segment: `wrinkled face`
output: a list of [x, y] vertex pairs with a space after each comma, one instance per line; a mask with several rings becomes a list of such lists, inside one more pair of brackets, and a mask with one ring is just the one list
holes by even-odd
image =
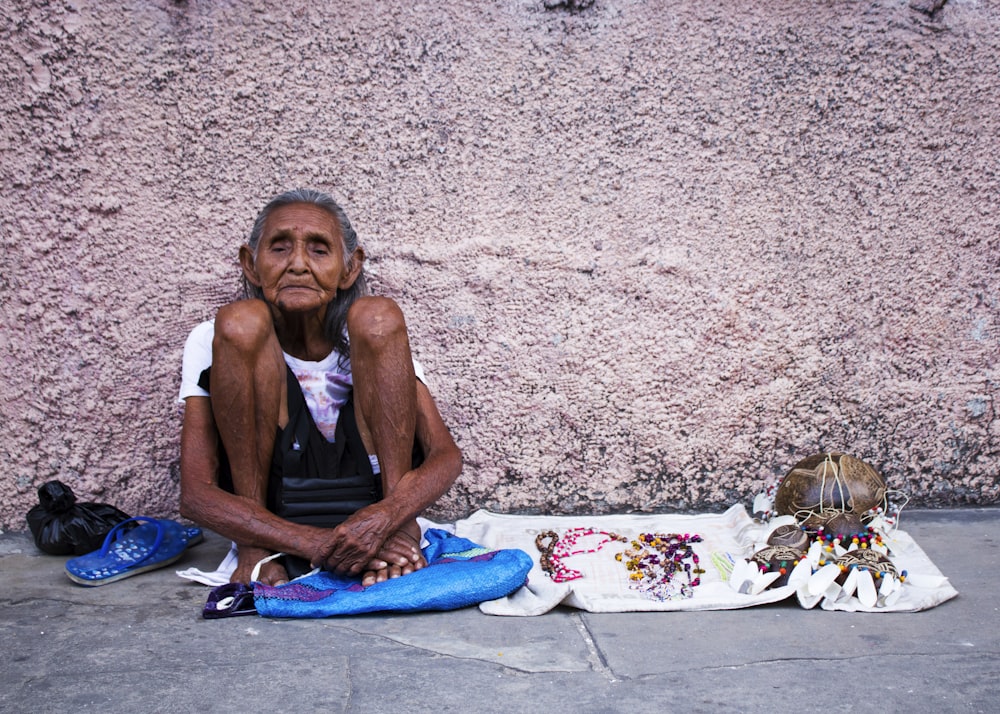
[[349, 265], [345, 265], [342, 237], [336, 219], [325, 210], [312, 204], [297, 203], [277, 208], [267, 217], [255, 256], [246, 245], [240, 251], [241, 264], [249, 282], [261, 288], [266, 301], [284, 313], [296, 313], [314, 311], [325, 312], [325, 308], [336, 296], [338, 290], [350, 288], [357, 277], [364, 259], [363, 251], [358, 247]]

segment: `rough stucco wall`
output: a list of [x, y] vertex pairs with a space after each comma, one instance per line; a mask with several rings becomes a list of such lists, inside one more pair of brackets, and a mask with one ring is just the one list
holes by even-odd
[[996, 410], [1000, 283], [1000, 91], [1000, 15], [991, 3], [952, 0], [931, 15], [902, 2], [673, 3], [601, 0], [578, 12], [546, 8], [542, 0], [434, 3], [388, 2], [48, 2], [17, 0], [0, 11], [1, 241], [3, 500], [0, 523], [20, 529], [38, 484], [60, 477], [83, 499], [107, 500], [133, 513], [175, 515], [178, 490], [179, 364], [185, 334], [236, 291], [236, 249], [266, 197], [299, 184], [324, 188], [342, 200], [368, 249], [375, 287], [400, 300], [443, 412], [467, 458], [465, 473], [434, 514], [455, 518], [475, 509], [576, 512], [712, 508], [747, 499], [767, 480], [811, 452], [838, 448], [867, 459], [919, 505], [997, 503], [1000, 436]]

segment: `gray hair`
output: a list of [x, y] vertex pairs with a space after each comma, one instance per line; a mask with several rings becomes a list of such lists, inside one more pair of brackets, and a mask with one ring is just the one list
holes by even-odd
[[[252, 228], [247, 244], [255, 258], [266, 221], [275, 210], [284, 206], [301, 203], [314, 205], [328, 212], [339, 226], [342, 238], [344, 264], [350, 269], [354, 260], [354, 253], [358, 246], [358, 237], [342, 207], [328, 194], [313, 189], [293, 189], [271, 199], [259, 213]], [[336, 297], [328, 306], [325, 327], [327, 336], [342, 355], [347, 357], [349, 345], [346, 335], [347, 312], [357, 299], [369, 293], [363, 265], [352, 287], [345, 290], [338, 290]], [[262, 290], [246, 280], [244, 275], [243, 282], [244, 295], [249, 298], [264, 299]]]

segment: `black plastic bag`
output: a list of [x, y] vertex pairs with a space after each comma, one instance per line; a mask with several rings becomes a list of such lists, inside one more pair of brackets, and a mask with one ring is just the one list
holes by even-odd
[[77, 503], [71, 488], [59, 481], [49, 481], [38, 488], [39, 504], [29, 510], [26, 518], [37, 547], [44, 552], [53, 555], [81, 555], [92, 552], [100, 548], [108, 532], [120, 522], [127, 520], [130, 516], [117, 508], [108, 504], [88, 502]]

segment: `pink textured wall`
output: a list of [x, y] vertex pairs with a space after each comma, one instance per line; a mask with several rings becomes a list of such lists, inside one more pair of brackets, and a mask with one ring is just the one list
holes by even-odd
[[324, 188], [342, 200], [368, 250], [376, 288], [399, 299], [410, 321], [413, 345], [467, 460], [465, 473], [435, 514], [454, 518], [475, 509], [569, 512], [713, 508], [750, 498], [763, 482], [816, 450], [841, 449], [870, 461], [917, 504], [997, 503], [1000, 438], [996, 407], [1000, 329], [1000, 15], [996, 4], [969, 0], [931, 1], [674, 3], [600, 0], [575, 12], [543, 0], [431, 3], [389, 2], [15, 0], [0, 9], [0, 189], [3, 500], [0, 523], [19, 529], [41, 483], [59, 477], [83, 498], [109, 501], [133, 513], [177, 514], [179, 407], [175, 402], [182, 345], [188, 330], [236, 291], [236, 249], [265, 198], [298, 185]]

